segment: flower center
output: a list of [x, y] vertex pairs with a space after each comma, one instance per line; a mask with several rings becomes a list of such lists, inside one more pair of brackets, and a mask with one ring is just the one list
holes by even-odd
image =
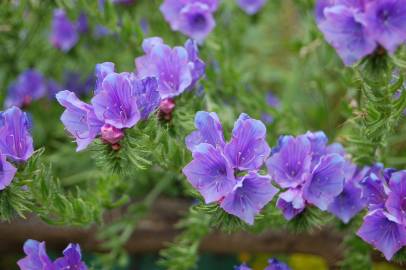
[[191, 20], [191, 24], [195, 30], [204, 30], [206, 26], [206, 19], [204, 15], [202, 14], [197, 14], [193, 16]]

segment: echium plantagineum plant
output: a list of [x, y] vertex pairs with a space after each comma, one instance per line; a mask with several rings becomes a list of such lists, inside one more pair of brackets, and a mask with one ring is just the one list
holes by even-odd
[[317, 24], [327, 40], [337, 51], [343, 61], [347, 65], [351, 65], [365, 57], [375, 52], [380, 53], [382, 50], [392, 54], [402, 45], [406, 42], [406, 9], [404, 0], [382, 0], [360, 1], [356, 0], [352, 1], [340, 0], [335, 1], [331, 0], [318, 0], [316, 6], [316, 16]]
[[88, 268], [82, 260], [81, 250], [79, 244], [69, 244], [63, 252], [63, 256], [58, 258], [53, 262], [47, 254], [45, 242], [38, 242], [38, 241], [29, 239], [25, 243], [23, 249], [26, 256], [22, 259], [20, 259], [17, 263], [20, 269], [21, 270], [66, 270], [70, 269], [81, 270], [87, 270]]
[[3, 190], [9, 186], [13, 179], [17, 171], [16, 167], [12, 163], [16, 164], [16, 165], [25, 163], [32, 155], [34, 150], [33, 147], [33, 140], [30, 133], [31, 121], [26, 113], [25, 113], [18, 108], [14, 106], [0, 113], [0, 180], [0, 190]]
[[96, 82], [94, 96], [89, 104], [78, 99], [74, 92], [66, 90], [57, 93], [56, 97], [59, 103], [66, 109], [62, 116], [61, 120], [70, 134], [74, 137], [78, 146], [77, 151], [85, 149], [99, 135], [103, 141], [112, 145], [113, 149], [118, 150], [120, 146], [119, 142], [124, 136], [124, 130], [133, 127], [141, 120], [145, 120], [160, 107], [161, 111], [168, 117], [174, 108], [174, 98], [188, 89], [192, 89], [198, 80], [203, 76], [205, 66], [203, 62], [198, 56], [197, 45], [191, 40], [187, 41], [185, 47], [176, 47], [172, 49], [168, 45], [164, 44], [162, 39], [157, 37], [144, 40], [143, 45], [144, 55], [135, 59], [136, 73], [130, 72], [116, 73], [114, 63], [108, 62], [96, 65]]
[[[59, 225], [87, 225], [100, 221], [102, 247], [111, 250], [95, 263], [95, 269], [113, 269], [112, 264], [126, 262], [123, 249], [140, 219], [146, 215], [159, 195], [193, 197], [194, 202], [179, 225], [185, 231], [161, 255], [166, 270], [190, 270], [196, 263], [199, 243], [213, 228], [227, 231], [277, 229], [309, 230], [326, 225], [344, 234], [344, 257], [351, 257], [350, 270], [360, 265], [357, 260], [369, 260], [371, 248], [375, 248], [389, 260], [403, 259], [406, 245], [406, 172], [400, 168], [405, 165], [402, 133], [404, 129], [403, 112], [406, 106], [405, 82], [406, 0], [320, 0], [314, 1], [220, 0], [106, 0], [88, 4], [83, 1], [60, 1], [50, 4], [15, 1], [0, 17], [16, 11], [28, 21], [6, 20], [0, 31], [19, 31], [14, 35], [6, 35], [0, 58], [9, 65], [0, 82], [10, 86], [1, 98], [4, 109], [0, 114], [0, 218], [5, 221], [32, 211], [48, 223]], [[16, 263], [23, 270], [87, 269], [78, 244], [69, 244], [57, 260], [48, 255], [44, 243], [28, 239], [23, 248], [25, 256]], [[103, 222], [104, 210], [124, 205], [125, 215]], [[44, 143], [47, 149], [34, 150], [32, 134], [37, 135], [50, 126], [53, 134], [45, 134], [35, 145]], [[289, 265], [272, 258], [264, 270], [289, 270]], [[41, 112], [60, 118], [59, 125], [40, 119]], [[73, 152], [62, 126], [76, 142], [78, 154]], [[291, 42], [290, 23], [300, 24]], [[234, 269], [250, 270], [249, 264], [242, 264]], [[260, 12], [267, 5], [273, 13]], [[344, 69], [335, 53], [349, 69]], [[30, 18], [42, 19], [33, 23]]]
[[278, 190], [271, 183], [269, 175], [261, 175], [260, 170], [270, 153], [270, 148], [266, 140], [266, 127], [261, 121], [253, 119], [243, 113], [234, 124], [231, 141], [225, 142], [222, 126], [216, 113], [200, 111], [196, 114], [195, 123], [197, 130], [186, 137], [187, 148], [192, 152], [193, 160], [182, 170], [188, 180], [199, 192], [203, 196], [205, 203], [218, 203], [223, 210], [230, 214], [235, 215], [249, 224], [253, 224], [255, 217], [266, 204], [270, 202]]
[[281, 209], [286, 219], [290, 220], [299, 214], [305, 209], [306, 205], [313, 205], [324, 211], [327, 210], [339, 218], [346, 223], [356, 214], [364, 208], [364, 205], [359, 182], [367, 171], [358, 169], [351, 161], [346, 159], [346, 154], [341, 145], [337, 144], [326, 145], [328, 140], [326, 136], [323, 132], [307, 133], [296, 137], [288, 136], [283, 136], [279, 138], [278, 145], [273, 150], [272, 156], [268, 159], [267, 164], [268, 169], [274, 180], [280, 187], [287, 190], [280, 194], [277, 203], [277, 207]]

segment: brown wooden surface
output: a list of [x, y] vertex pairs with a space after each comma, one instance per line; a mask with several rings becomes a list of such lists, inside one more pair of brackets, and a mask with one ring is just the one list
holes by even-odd
[[[257, 235], [242, 232], [231, 234], [213, 233], [206, 237], [201, 246], [201, 250], [219, 253], [252, 252], [287, 253], [299, 252], [319, 255], [326, 259], [330, 266], [334, 265], [341, 258], [341, 236], [336, 232], [329, 230], [322, 230], [309, 234], [301, 234], [295, 235], [284, 232], [276, 232], [270, 231]], [[33, 216], [26, 220], [18, 219], [10, 223], [0, 223], [0, 254], [12, 252], [21, 252], [24, 241], [28, 238], [47, 241], [47, 246], [61, 249], [69, 242], [79, 242], [86, 251], [100, 251], [99, 243], [95, 238], [95, 228], [84, 229], [66, 228], [49, 226]], [[165, 243], [169, 242], [177, 235], [178, 231], [173, 226], [182, 214], [188, 209], [189, 202], [178, 200], [160, 199], [155, 204], [150, 215], [140, 222], [131, 239], [126, 246], [127, 250], [132, 253], [155, 252], [164, 247]], [[107, 214], [105, 219], [109, 220], [120, 214], [119, 210]]]

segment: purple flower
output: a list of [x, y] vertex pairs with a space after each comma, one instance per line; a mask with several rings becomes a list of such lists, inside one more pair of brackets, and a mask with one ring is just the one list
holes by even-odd
[[230, 142], [225, 145], [224, 150], [225, 154], [231, 162], [234, 168], [238, 168], [240, 170], [255, 170], [260, 168], [268, 157], [270, 153], [270, 148], [266, 141], [266, 127], [261, 121], [252, 119], [243, 112], [235, 123]]
[[234, 176], [234, 171], [230, 163], [223, 154], [221, 150], [212, 146], [211, 144], [202, 143], [194, 147], [193, 152], [193, 160], [182, 170], [193, 187], [201, 193], [204, 198], [206, 203], [210, 203], [218, 201], [223, 198], [233, 190], [237, 183], [237, 181]]
[[390, 53], [394, 53], [397, 47], [405, 43], [406, 39], [406, 6], [404, 0], [376, 0], [374, 1], [370, 1], [365, 4], [365, 19], [368, 35], [390, 52]]
[[23, 112], [17, 107], [13, 106], [5, 111], [0, 113], [0, 153], [10, 158], [15, 161], [20, 162], [26, 161], [30, 158], [33, 153], [33, 140], [29, 130], [30, 128], [30, 121], [27, 115]]
[[191, 134], [187, 136], [185, 140], [187, 148], [191, 151], [193, 151], [195, 147], [202, 143], [206, 143], [210, 144], [216, 148], [223, 148], [225, 144], [223, 133], [223, 129], [217, 114], [213, 112], [209, 113], [210, 112], [198, 111], [195, 116], [195, 126], [197, 130], [192, 132]]
[[145, 53], [145, 55], [136, 58], [135, 61], [137, 72], [137, 77], [141, 78], [150, 77], [158, 77], [158, 90], [162, 99], [174, 97], [179, 95], [186, 90], [193, 88], [195, 84], [204, 74], [204, 63], [198, 56], [198, 52], [197, 47], [193, 41], [187, 41], [185, 47], [177, 47], [171, 48], [167, 45], [163, 43], [162, 39], [158, 37], [151, 38], [145, 39], [142, 46]]
[[281, 209], [282, 212], [286, 220], [288, 220], [288, 221], [292, 219], [299, 214], [305, 209], [306, 205], [306, 203], [303, 197], [302, 190], [298, 189], [291, 188], [286, 191], [280, 194], [276, 204], [279, 209]]
[[364, 222], [359, 230], [358, 229], [357, 235], [361, 237], [363, 240], [372, 245], [379, 250], [384, 254], [386, 259], [390, 260], [394, 254], [404, 246], [406, 245], [406, 229], [405, 225], [400, 222], [397, 218], [381, 209], [377, 209], [370, 213], [364, 218]]
[[384, 180], [380, 179], [375, 173], [371, 173], [361, 181], [362, 190], [363, 194], [363, 198], [365, 199], [369, 209], [372, 210], [379, 208], [383, 208], [389, 192], [388, 188]]
[[141, 116], [138, 107], [136, 94], [127, 75], [125, 74], [120, 74], [114, 73], [106, 76], [102, 84], [102, 90], [97, 93], [91, 100], [95, 113], [98, 119], [119, 129], [132, 127], [140, 120]]
[[235, 270], [253, 270], [245, 264], [243, 264], [239, 266], [235, 266], [234, 269]]
[[77, 23], [77, 31], [80, 33], [85, 33], [89, 31], [89, 25], [87, 15], [83, 12], [81, 12], [78, 18]]
[[324, 9], [324, 13], [325, 19], [319, 22], [318, 26], [323, 33], [327, 41], [335, 48], [345, 64], [350, 66], [367, 55], [371, 54], [376, 49], [376, 41], [366, 32], [365, 25], [355, 9], [342, 5], [335, 6]]
[[266, 100], [267, 104], [271, 107], [276, 108], [280, 106], [280, 102], [279, 98], [270, 91], [268, 91], [266, 95]]
[[105, 63], [96, 64], [95, 73], [96, 79], [95, 94], [97, 94], [102, 88], [102, 83], [104, 79], [108, 74], [113, 73], [114, 73], [115, 69], [115, 64], [111, 62], [103, 62]]
[[328, 206], [328, 211], [333, 214], [345, 223], [347, 223], [358, 213], [365, 207], [365, 202], [362, 197], [362, 191], [360, 187], [359, 187], [350, 179], [345, 183], [343, 191], [336, 197], [335, 197], [333, 202]]
[[323, 132], [308, 132], [297, 137], [287, 136], [280, 136], [277, 147], [273, 149], [272, 155], [266, 162], [269, 173], [274, 181], [282, 188], [288, 188], [285, 192], [281, 193], [277, 202], [277, 207], [281, 209], [286, 219], [290, 220], [297, 215], [302, 212], [307, 204], [313, 204], [322, 210], [326, 210], [328, 206], [343, 190], [345, 176], [344, 173], [345, 160], [341, 154], [337, 154], [327, 144], [327, 138]]
[[213, 14], [218, 6], [218, 0], [165, 0], [160, 9], [163, 14], [165, 19], [174, 31], [179, 31], [188, 36], [200, 42], [202, 42], [205, 38], [213, 29], [215, 25]]
[[254, 219], [264, 206], [269, 203], [278, 191], [278, 189], [271, 185], [270, 176], [263, 176], [253, 172], [249, 172], [246, 176], [242, 177], [234, 187], [233, 191], [226, 195], [220, 205], [225, 211], [238, 217], [251, 225], [254, 223]]
[[283, 141], [283, 145], [278, 152], [274, 154], [268, 159], [267, 164], [268, 170], [276, 183], [283, 188], [294, 188], [302, 184], [310, 171], [310, 167], [312, 159], [311, 152], [311, 145], [309, 140], [304, 136], [300, 136], [296, 138], [290, 136], [286, 136], [279, 140]]
[[69, 244], [67, 248], [62, 252], [64, 256], [55, 260], [54, 264], [56, 269], [65, 270], [75, 269], [76, 270], [86, 270], [88, 269], [84, 262], [82, 262], [80, 245], [76, 244]]
[[98, 24], [97, 24], [94, 29], [93, 34], [94, 38], [97, 40], [106, 36], [110, 35], [112, 32], [106, 27], [102, 25]]
[[50, 99], [54, 99], [57, 92], [61, 91], [62, 88], [58, 82], [52, 79], [50, 79], [47, 81], [48, 97]]
[[133, 86], [134, 92], [137, 98], [137, 106], [141, 114], [141, 119], [146, 120], [151, 113], [155, 111], [159, 105], [161, 100], [159, 92], [157, 91], [158, 87], [158, 83], [156, 79], [152, 77], [146, 77], [145, 79], [139, 80], [133, 80]]
[[62, 91], [57, 94], [57, 99], [66, 109], [61, 118], [62, 121], [69, 133], [74, 136], [78, 145], [77, 151], [83, 150], [100, 134], [103, 141], [115, 145], [124, 137], [124, 133], [122, 129], [130, 128], [137, 124], [139, 120], [146, 120], [152, 112], [156, 110], [160, 99], [157, 89], [157, 82], [155, 78], [147, 77], [141, 80], [136, 78], [134, 74], [126, 73], [122, 73], [118, 74], [113, 72], [114, 64], [110, 63], [104, 63], [99, 65], [96, 69], [99, 87], [91, 101], [91, 105], [83, 102], [78, 99], [75, 94], [69, 91]]
[[17, 262], [17, 263], [21, 270], [66, 270], [70, 269], [83, 270], [87, 270], [88, 268], [83, 261], [82, 263], [80, 246], [77, 244], [69, 244], [67, 248], [63, 252], [63, 257], [57, 258], [53, 263], [47, 254], [45, 244], [45, 242], [39, 242], [35, 240], [27, 240], [24, 245], [24, 252], [27, 256]]
[[7, 96], [5, 100], [5, 107], [8, 108], [12, 106], [23, 107], [29, 105], [32, 101], [40, 99], [46, 95], [47, 88], [46, 81], [42, 74], [33, 69], [28, 69], [19, 75], [16, 81], [12, 83], [9, 87]]
[[390, 53], [394, 53], [397, 47], [403, 44], [406, 40], [406, 8], [402, 0], [379, 0], [367, 1], [359, 0], [355, 1], [343, 0], [319, 0], [316, 5], [316, 20], [319, 27], [328, 42], [335, 48], [345, 64], [350, 65], [375, 51], [379, 43], [384, 48]]
[[67, 130], [71, 135], [75, 137], [78, 146], [76, 151], [80, 151], [86, 148], [96, 137], [100, 133], [100, 129], [103, 124], [96, 116], [94, 110], [92, 106], [79, 100], [74, 93], [66, 90], [57, 93], [56, 97], [59, 103], [66, 109], [62, 115], [61, 120]]
[[182, 47], [171, 48], [164, 44], [155, 44], [147, 53], [147, 55], [139, 57], [136, 60], [137, 73], [140, 78], [151, 77], [155, 77], [159, 78], [158, 83], [158, 90], [162, 99], [176, 96], [182, 93], [191, 85], [192, 81], [191, 69], [189, 64], [187, 51]]
[[247, 14], [252, 15], [256, 13], [265, 5], [266, 1], [267, 0], [237, 0], [237, 4], [241, 7], [240, 8], [244, 10]]
[[69, 19], [66, 14], [64, 10], [60, 9], [55, 9], [53, 15], [52, 28], [51, 32], [50, 41], [54, 47], [59, 49], [65, 52], [69, 51], [78, 41], [78, 34], [76, 29], [73, 23]]
[[25, 243], [23, 248], [26, 255], [27, 256], [17, 262], [17, 263], [21, 270], [56, 270], [51, 260], [48, 256], [46, 252], [45, 242], [40, 242], [33, 240], [27, 240]]
[[[269, 176], [257, 174], [265, 159], [270, 154], [270, 149], [265, 139], [266, 133], [265, 126], [259, 121], [251, 118], [245, 114], [241, 114], [235, 124], [231, 140], [227, 144], [224, 139], [222, 126], [216, 114], [207, 112], [197, 112], [195, 120], [196, 130], [186, 137], [186, 145], [193, 155], [193, 160], [182, 170], [192, 185], [204, 198], [206, 203], [218, 202], [223, 210], [230, 214], [235, 215], [249, 224], [253, 224], [255, 217], [266, 204], [270, 202], [277, 192], [276, 188], [272, 186]], [[238, 172], [241, 176], [237, 177]]]
[[288, 265], [274, 258], [272, 259], [268, 260], [269, 264], [264, 270], [291, 270]]
[[195, 2], [187, 5], [180, 11], [178, 21], [179, 19], [179, 31], [188, 36], [194, 39], [199, 42], [203, 42], [207, 35], [214, 29], [215, 25], [215, 21], [212, 13], [209, 7], [205, 4], [199, 2]]
[[390, 179], [389, 185], [390, 191], [387, 199], [385, 205], [388, 211], [388, 212], [392, 214], [406, 226], [406, 171], [400, 171], [393, 174]]
[[6, 188], [10, 184], [14, 177], [17, 170], [13, 165], [6, 160], [6, 156], [1, 154], [0, 155], [0, 190], [2, 190]]
[[305, 182], [303, 192], [303, 196], [305, 200], [315, 205], [322, 210], [326, 210], [328, 206], [334, 199], [338, 195], [342, 192], [344, 183], [344, 174], [343, 169], [345, 161], [344, 158], [337, 154], [329, 154], [321, 158], [319, 163], [314, 169], [309, 179]]

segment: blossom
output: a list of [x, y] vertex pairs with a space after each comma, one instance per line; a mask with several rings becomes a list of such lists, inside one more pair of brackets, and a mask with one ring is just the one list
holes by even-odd
[[27, 161], [31, 157], [33, 153], [33, 141], [32, 137], [30, 133], [30, 121], [26, 113], [22, 111], [17, 107], [13, 106], [5, 111], [0, 113], [0, 153], [13, 160], [19, 162]]
[[301, 188], [296, 189], [292, 188], [291, 188], [286, 191], [280, 194], [279, 195], [277, 202], [277, 206], [282, 212], [286, 220], [288, 220], [288, 221], [292, 219], [299, 214], [305, 209], [306, 205], [306, 203], [303, 197], [303, 192]]
[[391, 53], [395, 51], [398, 46], [403, 44], [406, 40], [406, 7], [404, 1], [400, 0], [374, 0], [376, 1], [371, 1], [365, 5], [365, 21], [368, 34], [377, 42]]
[[76, 151], [80, 151], [86, 148], [96, 137], [99, 133], [103, 122], [99, 120], [95, 114], [94, 110], [92, 106], [78, 99], [74, 93], [66, 90], [57, 93], [56, 98], [61, 105], [66, 108], [61, 117], [61, 120], [67, 130], [71, 135], [75, 137], [78, 146]]
[[247, 14], [252, 15], [256, 13], [266, 4], [266, 0], [237, 0], [237, 4], [241, 7], [240, 8], [244, 10]]
[[140, 120], [141, 116], [137, 104], [137, 97], [129, 79], [126, 75], [113, 73], [108, 75], [103, 81], [102, 86], [102, 90], [93, 97], [91, 101], [96, 117], [105, 123], [120, 129], [123, 128], [128, 128], [133, 126]]
[[338, 196], [334, 198], [333, 202], [328, 206], [328, 211], [333, 214], [345, 223], [347, 223], [358, 213], [365, 207], [365, 201], [362, 195], [362, 189], [355, 183], [351, 179], [347, 180], [347, 178], [343, 190]]
[[30, 239], [25, 242], [23, 249], [26, 256], [22, 259], [17, 262], [17, 263], [21, 270], [35, 270], [39, 269], [44, 270], [53, 270], [55, 269], [51, 260], [47, 254], [46, 249], [45, 242], [40, 242]]
[[86, 103], [77, 98], [73, 92], [65, 90], [56, 94], [57, 101], [66, 109], [60, 118], [67, 130], [75, 139], [78, 146], [77, 151], [85, 149], [97, 136], [101, 135], [102, 140], [113, 145], [117, 144], [124, 136], [124, 129], [133, 127], [141, 120], [147, 119], [152, 112], [157, 108], [160, 98], [157, 89], [157, 82], [155, 78], [149, 77], [142, 79], [136, 78], [134, 74], [126, 73], [116, 73], [112, 71], [114, 64], [110, 63], [103, 63], [96, 68], [96, 74], [97, 78], [96, 85], [99, 89], [91, 100], [91, 104]]
[[183, 172], [191, 184], [203, 197], [206, 203], [218, 203], [225, 212], [236, 216], [252, 225], [255, 217], [267, 203], [269, 203], [277, 192], [276, 188], [272, 186], [269, 176], [258, 174], [259, 170], [270, 153], [270, 149], [266, 141], [266, 129], [262, 122], [251, 118], [245, 114], [241, 114], [239, 118], [235, 123], [230, 142], [225, 142], [222, 126], [216, 113], [210, 112], [197, 112], [195, 119], [196, 130], [186, 137], [185, 142], [188, 149], [192, 152], [193, 160], [184, 168]]
[[84, 262], [82, 262], [80, 245], [76, 244], [72, 244], [72, 243], [68, 245], [68, 246], [63, 252], [64, 256], [59, 258], [55, 260], [54, 264], [56, 269], [69, 269], [86, 270], [88, 269]]
[[273, 258], [268, 261], [269, 265], [263, 270], [290, 270], [289, 266], [286, 264], [274, 258]]
[[47, 84], [45, 79], [42, 74], [37, 71], [33, 69], [28, 69], [22, 73], [18, 76], [17, 80], [10, 85], [8, 89], [8, 94], [5, 100], [5, 104], [4, 104], [6, 108], [13, 106], [21, 107], [29, 105], [32, 101], [40, 99], [46, 95], [47, 88]]
[[235, 270], [253, 270], [245, 264], [243, 264], [239, 266], [235, 266], [234, 269]]
[[204, 64], [198, 56], [197, 46], [191, 41], [187, 41], [185, 47], [176, 47], [172, 48], [163, 43], [162, 39], [157, 37], [152, 37], [144, 40], [142, 45], [145, 55], [136, 58], [135, 61], [137, 73], [136, 74], [138, 78], [153, 77], [158, 78], [158, 89], [161, 99], [171, 98], [179, 95], [185, 91], [185, 90], [193, 88], [198, 79], [204, 75]]
[[327, 210], [328, 207], [343, 190], [345, 177], [344, 172], [345, 159], [340, 155], [327, 146], [327, 138], [323, 132], [308, 132], [297, 137], [289, 136], [280, 136], [277, 147], [273, 149], [273, 153], [266, 163], [270, 174], [275, 182], [282, 188], [287, 189], [286, 191], [280, 194], [277, 203], [277, 207], [281, 209], [286, 219], [290, 220], [303, 211], [307, 204], [311, 204], [316, 206], [322, 210]]
[[406, 8], [402, 0], [386, 0], [380, 1], [376, 0], [368, 1], [352, 1], [340, 0], [336, 1], [328, 0], [319, 0], [316, 5], [316, 20], [319, 28], [324, 35], [326, 39], [336, 50], [346, 65], [351, 65], [366, 56], [374, 52], [378, 46], [382, 46], [390, 53], [394, 53], [396, 49], [406, 41]]
[[218, 6], [218, 0], [184, 0], [180, 1], [174, 0], [165, 0], [160, 9], [166, 20], [174, 31], [179, 31], [188, 36], [200, 42], [202, 42], [213, 29], [215, 25], [213, 14], [216, 10]]
[[77, 20], [76, 27], [78, 32], [81, 33], [85, 33], [89, 31], [89, 27], [88, 18], [85, 12], [81, 12]]
[[389, 186], [390, 191], [386, 200], [385, 205], [388, 211], [392, 214], [406, 226], [406, 171], [400, 171], [393, 174], [390, 179]]
[[67, 248], [63, 252], [63, 257], [57, 258], [53, 263], [47, 254], [46, 249], [45, 242], [39, 242], [31, 239], [26, 241], [23, 248], [26, 255], [23, 259], [20, 259], [17, 263], [21, 270], [59, 270], [68, 269], [87, 270], [87, 267], [81, 258], [81, 252], [79, 244], [69, 244]]
[[192, 132], [191, 134], [186, 137], [185, 141], [187, 148], [191, 151], [193, 151], [195, 147], [202, 143], [206, 143], [211, 145], [216, 148], [221, 147], [222, 149], [225, 145], [225, 142], [223, 133], [223, 129], [220, 121], [216, 113], [212, 112], [208, 112], [198, 111], [195, 116], [195, 126], [197, 130]]
[[382, 209], [377, 209], [365, 216], [364, 221], [360, 229], [358, 230], [357, 235], [360, 236], [363, 240], [372, 245], [379, 250], [384, 254], [386, 259], [390, 260], [396, 252], [406, 245], [406, 230], [405, 225], [400, 222], [397, 218]]
[[362, 181], [364, 195], [367, 200], [369, 212], [364, 218], [364, 222], [356, 234], [382, 252], [387, 260], [390, 260], [396, 252], [406, 245], [406, 206], [405, 202], [406, 190], [406, 171], [394, 171], [391, 169], [381, 169], [379, 171], [375, 169], [373, 173]]
[[65, 52], [69, 51], [78, 41], [78, 34], [75, 26], [69, 19], [63, 9], [55, 9], [53, 15], [52, 28], [51, 32], [50, 41], [54, 47], [59, 49]]
[[2, 154], [0, 154], [0, 190], [2, 190], [6, 188], [10, 184], [14, 177], [17, 170], [13, 165], [6, 160], [6, 156]]

